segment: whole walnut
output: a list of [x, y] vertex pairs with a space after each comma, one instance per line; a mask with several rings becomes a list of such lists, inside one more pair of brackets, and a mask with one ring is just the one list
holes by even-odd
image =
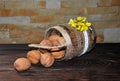
[[21, 57], [21, 58], [16, 59], [16, 61], [14, 63], [14, 68], [18, 71], [23, 71], [29, 69], [31, 65], [30, 61], [26, 58]]
[[51, 35], [49, 38], [50, 42], [51, 41], [53, 46], [58, 46], [58, 42], [57, 39], [61, 36], [54, 34], [56, 35]]
[[40, 45], [45, 46], [52, 46], [52, 42], [50, 40], [46, 39], [42, 40], [40, 43]]
[[41, 59], [40, 60], [41, 64], [45, 67], [51, 67], [53, 64], [55, 60], [53, 56], [49, 53], [43, 53], [45, 54], [41, 54]]
[[41, 52], [38, 50], [32, 50], [27, 53], [27, 57], [30, 61], [32, 64], [37, 64], [39, 61], [41, 57]]
[[52, 56], [56, 59], [58, 59], [63, 58], [65, 54], [65, 50], [60, 50], [62, 51], [57, 51], [51, 52]]

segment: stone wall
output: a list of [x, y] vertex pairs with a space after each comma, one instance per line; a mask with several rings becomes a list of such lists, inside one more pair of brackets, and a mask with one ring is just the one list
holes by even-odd
[[78, 16], [86, 16], [91, 23], [92, 21], [92, 23], [96, 30], [98, 38], [97, 39], [97, 43], [110, 43], [108, 42], [115, 43], [120, 42], [120, 18], [120, 0], [0, 0], [0, 44], [17, 43], [39, 43], [44, 37], [44, 31], [45, 29], [54, 25], [67, 23], [68, 22], [70, 18], [74, 18]]

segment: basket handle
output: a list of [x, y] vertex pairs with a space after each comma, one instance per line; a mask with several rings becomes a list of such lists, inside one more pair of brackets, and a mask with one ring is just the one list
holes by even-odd
[[[29, 44], [28, 47], [32, 47], [42, 49], [52, 50], [55, 49], [55, 51], [59, 50], [63, 48], [66, 48], [67, 45], [65, 44], [57, 46], [43, 46], [39, 44]], [[56, 49], [57, 48], [59, 49]]]

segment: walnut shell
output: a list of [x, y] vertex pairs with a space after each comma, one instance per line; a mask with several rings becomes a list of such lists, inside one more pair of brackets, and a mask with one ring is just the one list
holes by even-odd
[[49, 51], [59, 51], [60, 50], [57, 46], [56, 48], [53, 48]]
[[60, 50], [62, 51], [51, 52], [52, 56], [56, 59], [58, 59], [63, 58], [65, 54], [65, 50]]
[[31, 50], [33, 51], [29, 51], [27, 54], [27, 57], [30, 61], [32, 64], [37, 64], [39, 61], [41, 56], [41, 52], [38, 50]]
[[45, 67], [49, 67], [52, 66], [55, 60], [53, 56], [49, 53], [44, 53], [46, 54], [41, 54], [41, 59], [40, 60], [41, 64]]
[[61, 45], [65, 44], [66, 42], [64, 38], [65, 37], [59, 37], [57, 40], [58, 44]]
[[31, 65], [30, 61], [26, 58], [20, 58], [16, 59], [16, 61], [14, 63], [14, 68], [18, 71], [23, 71], [29, 69]]
[[52, 42], [50, 40], [46, 39], [42, 40], [40, 43], [40, 45], [45, 46], [52, 46]]
[[49, 39], [52, 43], [53, 46], [57, 46], [59, 44], [57, 40], [60, 36], [58, 35], [51, 35], [49, 38]]

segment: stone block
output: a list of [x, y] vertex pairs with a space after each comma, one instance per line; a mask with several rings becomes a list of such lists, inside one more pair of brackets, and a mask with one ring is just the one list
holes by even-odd
[[37, 23], [46, 22], [50, 22], [48, 23], [52, 22], [53, 18], [52, 16], [31, 16], [30, 21], [31, 19], [31, 23]]
[[97, 7], [99, 5], [97, 5], [99, 0], [71, 0], [68, 2], [71, 2], [70, 8], [76, 9], [90, 7]]
[[31, 34], [31, 31], [23, 28], [21, 27], [22, 28], [17, 27], [15, 28], [10, 29], [10, 37], [13, 38], [19, 38], [27, 36]]
[[111, 4], [112, 0], [99, 0], [98, 5], [100, 7], [107, 7], [111, 6]]
[[0, 24], [0, 31], [5, 31], [9, 30], [6, 24]]
[[2, 1], [0, 1], [0, 9], [4, 9], [4, 2]]
[[46, 1], [40, 1], [39, 3], [39, 7], [42, 8], [46, 8]]
[[116, 26], [116, 28], [120, 27], [120, 21], [105, 21], [101, 22], [92, 22], [93, 26], [97, 29], [110, 28], [115, 28]]
[[33, 31], [30, 35], [25, 37], [25, 43], [39, 43], [43, 40], [44, 36], [44, 34], [39, 31]]
[[61, 8], [70, 8], [72, 4], [70, 1], [61, 1]]
[[12, 44], [12, 40], [10, 39], [0, 39], [0, 44]]
[[3, 9], [1, 10], [0, 11], [0, 16], [10, 16], [11, 14], [11, 10], [7, 9]]
[[112, 0], [111, 5], [114, 6], [120, 6], [120, 0]]
[[62, 8], [60, 9], [54, 9], [56, 10], [50, 9], [42, 9], [39, 11], [39, 15], [42, 16], [47, 16], [45, 15], [50, 16], [56, 16], [57, 15], [62, 16], [66, 16], [79, 15], [83, 15], [84, 13], [84, 9], [83, 8], [79, 9], [73, 9], [69, 8], [71, 9], [66, 8]]
[[46, 0], [46, 8], [49, 9], [60, 9], [61, 7], [61, 0], [53, 0], [49, 1], [51, 0]]
[[4, 39], [9, 38], [9, 30], [6, 26], [5, 24], [0, 24], [0, 39]]
[[[37, 43], [41, 41], [44, 37], [44, 32], [41, 28], [37, 27], [32, 27], [34, 28], [24, 25], [11, 25], [13, 24], [7, 26], [9, 26], [10, 37], [11, 39], [15, 39], [22, 38], [23, 39], [24, 37], [24, 41], [23, 44], [24, 42], [27, 43]], [[22, 42], [22, 40], [20, 41]]]
[[105, 29], [104, 30], [104, 42], [108, 42], [119, 43], [120, 41], [120, 28], [107, 28]]
[[24, 38], [7, 38], [3, 39], [0, 39], [0, 44], [24, 44], [25, 42]]
[[16, 1], [18, 0], [13, 1], [9, 0], [10, 1], [6, 1], [5, 6], [6, 9], [35, 9], [39, 6], [38, 5], [37, 6], [38, 2], [33, 0], [28, 1], [30, 0], [22, 0]]
[[83, 15], [84, 13], [84, 9], [83, 8], [77, 9], [70, 9], [72, 8], [68, 9], [70, 8], [66, 8], [64, 9], [57, 10], [55, 11], [55, 15], [57, 15], [67, 16], [72, 15]]
[[108, 22], [106, 21], [111, 22], [113, 21], [114, 22], [115, 21], [117, 21], [115, 22], [120, 21], [120, 15], [108, 14], [110, 15], [106, 14], [102, 15], [103, 14], [99, 14], [95, 15], [88, 15], [87, 17], [89, 21], [94, 21], [99, 22], [103, 21], [101, 22]]
[[23, 38], [11, 38], [10, 41], [11, 39], [11, 44], [24, 44], [25, 43], [25, 39]]
[[9, 31], [4, 31], [0, 30], [0, 39], [10, 38], [9, 37]]
[[69, 19], [65, 18], [65, 16], [61, 16], [57, 15], [55, 16], [54, 17], [54, 23], [58, 24], [67, 23], [65, 22]]
[[13, 38], [19, 38], [27, 36], [31, 34], [32, 31], [29, 27], [28, 29], [26, 25], [26, 28], [25, 25], [19, 25], [18, 25], [11, 24], [6, 26], [9, 26], [10, 37]]
[[85, 7], [87, 14], [87, 15], [98, 14], [100, 15], [105, 14], [110, 15], [108, 14], [113, 14], [118, 12], [118, 7], [95, 7], [97, 8], [93, 7], [87, 7], [86, 9]]
[[27, 16], [15, 16], [11, 17], [0, 17], [0, 24], [16, 24], [14, 23], [22, 24], [26, 24], [30, 23], [30, 18]]
[[17, 9], [11, 11], [11, 16], [34, 16], [39, 14], [39, 10], [37, 9], [20, 9], [16, 10]]

